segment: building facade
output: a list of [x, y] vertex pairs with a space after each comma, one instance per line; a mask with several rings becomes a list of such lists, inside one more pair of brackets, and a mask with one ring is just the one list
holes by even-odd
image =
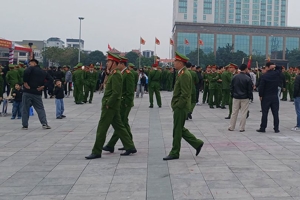
[[177, 22], [211, 23], [230, 24], [238, 24], [262, 26], [287, 26], [287, 19], [288, 15], [287, 11], [288, 5], [288, 0], [173, 0], [173, 25]]
[[66, 43], [67, 47], [74, 48], [78, 48], [79, 50], [79, 46], [80, 44], [80, 49], [83, 50], [84, 48], [84, 40], [80, 39], [81, 40], [77, 39], [66, 39]]
[[[15, 42], [25, 47], [28, 47], [29, 49], [29, 43], [33, 43], [32, 47], [31, 47], [33, 51], [35, 59], [42, 63], [44, 62], [42, 53], [43, 51], [47, 46], [47, 41], [41, 40], [25, 40], [21, 41], [17, 41]], [[22, 52], [18, 52], [17, 58], [18, 60], [18, 62], [25, 62], [28, 58], [28, 53]]]
[[52, 37], [48, 39], [47, 42], [47, 47], [55, 47], [62, 48], [66, 47], [63, 45], [65, 45], [64, 40], [63, 42], [60, 38], [54, 37]]
[[[196, 51], [198, 47], [206, 54], [213, 53], [216, 55], [217, 49], [230, 45], [233, 51], [242, 51], [248, 55], [258, 55], [273, 59], [285, 60], [288, 52], [300, 48], [300, 28], [290, 27], [279, 27], [257, 26], [243, 25], [215, 24], [193, 23], [187, 23], [177, 22], [175, 25], [174, 41], [175, 41], [174, 50], [184, 54], [188, 54], [192, 51]], [[203, 45], [199, 45], [199, 40], [203, 41]], [[188, 46], [185, 42], [185, 39], [189, 41]]]
[[146, 50], [142, 52], [143, 56], [147, 58], [152, 58], [150, 57], [154, 56], [154, 51], [150, 50]]

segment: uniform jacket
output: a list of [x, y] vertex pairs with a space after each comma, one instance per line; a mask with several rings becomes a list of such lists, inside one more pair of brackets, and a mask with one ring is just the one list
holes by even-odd
[[193, 82], [192, 81], [192, 77], [186, 67], [185, 67], [178, 73], [174, 87], [173, 97], [171, 102], [171, 106], [174, 111], [176, 108], [180, 109], [189, 110], [191, 106], [191, 90]]
[[130, 70], [126, 69], [123, 71], [122, 72], [122, 81], [123, 85], [122, 90], [122, 105], [129, 107], [133, 107], [134, 105], [135, 82], [134, 84], [135, 80], [133, 73]]

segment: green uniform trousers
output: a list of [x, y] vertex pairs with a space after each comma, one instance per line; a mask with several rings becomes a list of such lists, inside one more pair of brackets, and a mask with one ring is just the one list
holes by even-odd
[[290, 100], [294, 100], [294, 96], [293, 98], [294, 92], [294, 83], [290, 83], [292, 84], [289, 84], [289, 92]]
[[75, 99], [75, 103], [81, 103], [83, 100], [83, 84], [77, 84], [75, 85], [74, 86], [74, 91], [73, 95]]
[[[121, 120], [131, 139], [132, 141], [133, 137], [131, 131], [131, 129], [129, 123], [128, 117], [130, 113], [131, 109], [131, 107], [126, 107], [123, 105], [121, 105], [120, 116], [121, 114]], [[119, 137], [115, 130], [110, 140], [107, 144], [107, 146], [113, 148], [116, 144], [119, 139]]]
[[[190, 113], [193, 113], [193, 111], [195, 107], [197, 102], [196, 101], [196, 93], [195, 94], [193, 92], [191, 95], [191, 106]], [[196, 92], [196, 89], [195, 91]]]
[[215, 105], [219, 106], [218, 91], [217, 89], [209, 89], [209, 105], [211, 106]]
[[204, 86], [203, 95], [202, 103], [205, 104], [203, 103], [208, 103], [209, 97], [208, 99], [209, 95], [209, 92], [208, 85], [205, 84]]
[[288, 88], [286, 88], [285, 91], [282, 91], [282, 98], [283, 100], [287, 100]]
[[229, 104], [230, 94], [230, 89], [223, 89], [222, 94], [222, 107]]
[[122, 122], [120, 112], [119, 110], [115, 110], [110, 108], [109, 109], [103, 108], [102, 111], [97, 130], [96, 139], [92, 152], [92, 154], [101, 155], [103, 146], [105, 142], [108, 129], [109, 129], [110, 125], [114, 128], [115, 132], [120, 139], [123, 144], [125, 149], [127, 150], [135, 148], [134, 144], [127, 131]]
[[89, 95], [89, 102], [92, 102], [95, 89], [95, 85], [85, 85], [85, 93], [84, 100], [86, 103]]
[[150, 106], [153, 106], [153, 94], [155, 93], [157, 104], [159, 106], [163, 105], [162, 104], [161, 102], [160, 89], [160, 83], [158, 82], [154, 82], [153, 80], [152, 84], [151, 82], [148, 89], [149, 91], [149, 96]]
[[182, 138], [189, 143], [192, 147], [196, 149], [197, 148], [202, 144], [203, 144], [203, 141], [198, 139], [191, 133], [190, 133], [188, 129], [184, 128], [184, 125], [186, 120], [187, 114], [187, 110], [176, 108], [175, 110], [174, 108], [173, 119], [173, 146], [171, 151], [169, 154], [170, 156], [179, 157], [180, 155], [181, 144], [181, 140]]

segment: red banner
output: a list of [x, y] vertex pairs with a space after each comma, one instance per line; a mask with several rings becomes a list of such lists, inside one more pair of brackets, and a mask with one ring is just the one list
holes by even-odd
[[7, 40], [0, 39], [0, 47], [7, 48], [11, 48], [12, 46], [12, 42]]

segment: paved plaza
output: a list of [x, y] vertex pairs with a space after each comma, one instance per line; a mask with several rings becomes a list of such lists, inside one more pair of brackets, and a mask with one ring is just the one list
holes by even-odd
[[[101, 159], [91, 160], [85, 160], [85, 156], [89, 155], [94, 144], [97, 125], [99, 120], [102, 94], [95, 93], [93, 104], [75, 105], [72, 98], [65, 99], [65, 105], [67, 118], [60, 120], [55, 119], [55, 108], [54, 99], [45, 99], [44, 102], [51, 130], [43, 130], [38, 120], [36, 113], [29, 121], [29, 130], [21, 130], [21, 120], [11, 120], [9, 116], [0, 118], [0, 200], [147, 200], [211, 200], [215, 199], [228, 200], [300, 200], [300, 132], [293, 132], [289, 130], [295, 125], [295, 112], [292, 102], [281, 102], [280, 115], [280, 129], [281, 133], [277, 134], [273, 131], [271, 115], [266, 133], [256, 133], [260, 123], [260, 106], [256, 92], [254, 103], [250, 105], [250, 114], [244, 134], [239, 132], [238, 125], [235, 132], [226, 131], [230, 122], [224, 119], [228, 114], [228, 110], [211, 109], [206, 105], [196, 106], [192, 120], [186, 121], [186, 127], [199, 138], [203, 140], [205, 144], [199, 156], [195, 158], [195, 150], [183, 140], [180, 159], [166, 162], [161, 159], [169, 153], [172, 143], [172, 112], [170, 106], [172, 92], [162, 92], [162, 108], [149, 109], [148, 94], [141, 98], [135, 99], [135, 105], [130, 114], [130, 119], [134, 140], [138, 153], [127, 157], [119, 157], [121, 152], [117, 151], [112, 154], [104, 152]], [[120, 141], [115, 148], [123, 147]], [[108, 139], [114, 130], [110, 129], [108, 135]]]

